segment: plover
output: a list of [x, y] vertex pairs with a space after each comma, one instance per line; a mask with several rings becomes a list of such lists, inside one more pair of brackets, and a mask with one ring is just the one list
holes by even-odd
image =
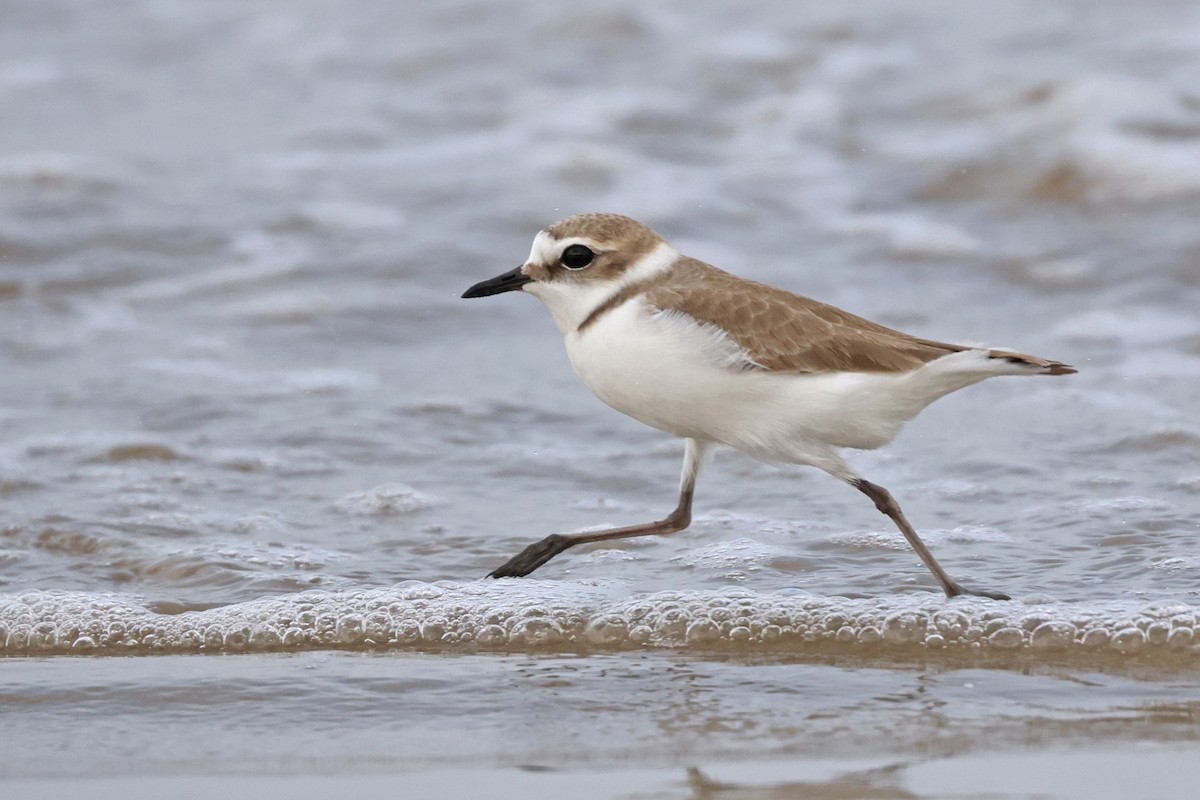
[[570, 362], [586, 386], [605, 403], [632, 418], [686, 440], [678, 504], [668, 516], [656, 522], [591, 532], [551, 535], [533, 544], [489, 574], [493, 578], [525, 576], [575, 544], [682, 531], [690, 524], [694, 489], [706, 453], [714, 443], [725, 444], [761, 460], [814, 466], [858, 489], [893, 521], [950, 598], [964, 593], [1007, 600], [1005, 593], [965, 589], [941, 567], [886, 489], [859, 476], [838, 453], [841, 448], [872, 450], [893, 441], [904, 423], [940, 397], [996, 375], [1066, 375], [1077, 371], [1065, 363], [1010, 351], [944, 343], [899, 332], [824, 303], [733, 275], [678, 252], [650, 228], [626, 216], [591, 212], [563, 219], [536, 234], [528, 260], [517, 268], [467, 289], [464, 299], [515, 291], [531, 293], [546, 305], [563, 334]]

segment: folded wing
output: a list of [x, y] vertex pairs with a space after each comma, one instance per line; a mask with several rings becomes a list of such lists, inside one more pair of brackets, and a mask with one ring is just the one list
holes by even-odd
[[[906, 372], [946, 355], [974, 348], [915, 337], [878, 324], [826, 304], [770, 286], [738, 277], [694, 259], [686, 258], [675, 264], [669, 279], [656, 281], [644, 289], [646, 302], [651, 308], [681, 312], [703, 323], [720, 327], [741, 347], [756, 367], [773, 372], [808, 373], [847, 372]], [[1038, 374], [1069, 374], [1077, 371], [1066, 364], [1024, 354], [993, 350], [989, 356], [1013, 364], [1015, 373]]]

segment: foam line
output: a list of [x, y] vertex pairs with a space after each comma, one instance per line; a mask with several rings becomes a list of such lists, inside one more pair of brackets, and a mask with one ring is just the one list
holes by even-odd
[[431, 584], [412, 582], [390, 588], [347, 592], [310, 591], [178, 614], [159, 614], [131, 596], [57, 592], [0, 595], [0, 654], [20, 656], [62, 653], [127, 654], [215, 652], [264, 652], [299, 649], [446, 649], [511, 651], [564, 650], [632, 650], [662, 647], [790, 654], [1050, 654], [1084, 662], [1136, 658], [1200, 661], [1200, 643], [1195, 634], [1200, 608], [1184, 604], [1124, 601], [1063, 603], [1035, 599], [1005, 603], [970, 597], [948, 601], [931, 592], [864, 599], [814, 596], [801, 592], [758, 593], [739, 589], [720, 591], [673, 591], [633, 595], [622, 583], [506, 580]]

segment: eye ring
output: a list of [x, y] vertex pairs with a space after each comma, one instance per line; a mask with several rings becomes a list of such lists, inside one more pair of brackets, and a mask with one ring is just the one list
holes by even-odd
[[595, 254], [591, 249], [584, 245], [580, 244], [572, 244], [563, 250], [560, 260], [564, 267], [571, 270], [583, 269], [593, 261]]

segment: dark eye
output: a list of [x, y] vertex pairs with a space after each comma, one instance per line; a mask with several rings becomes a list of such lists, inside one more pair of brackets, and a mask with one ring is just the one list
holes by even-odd
[[574, 244], [567, 247], [563, 252], [560, 259], [562, 264], [569, 269], [580, 269], [585, 267], [591, 263], [594, 258], [594, 254], [592, 250], [585, 246], [580, 244]]

